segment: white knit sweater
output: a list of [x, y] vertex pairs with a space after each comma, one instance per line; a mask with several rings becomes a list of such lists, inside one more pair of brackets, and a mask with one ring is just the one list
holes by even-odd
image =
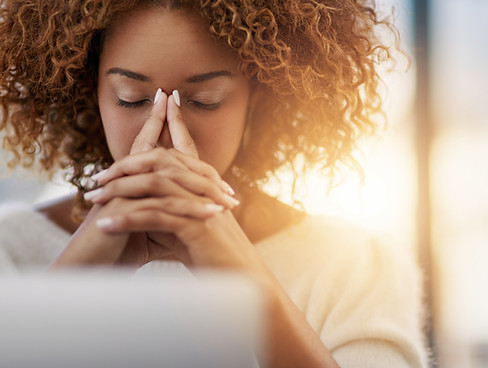
[[[401, 247], [387, 246], [366, 232], [329, 218], [310, 216], [299, 224], [257, 243], [256, 247], [264, 260], [274, 273], [338, 362], [341, 367], [383, 367], [387, 368], [426, 367], [427, 361], [421, 329], [422, 314], [419, 272], [413, 260], [413, 255]], [[0, 206], [0, 272], [18, 272], [33, 268], [44, 269], [57, 257], [69, 240], [70, 235], [29, 206]], [[159, 272], [168, 262], [151, 262], [138, 272]]]

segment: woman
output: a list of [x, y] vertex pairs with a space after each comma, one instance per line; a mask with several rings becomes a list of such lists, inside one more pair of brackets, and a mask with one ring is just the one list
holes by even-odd
[[[28, 239], [13, 236], [16, 252], [35, 237], [35, 248], [48, 247], [41, 261], [52, 266], [129, 264], [140, 266], [154, 260], [178, 262], [190, 269], [210, 268], [240, 271], [250, 276], [265, 290], [270, 308], [269, 359], [271, 367], [342, 367], [355, 366], [424, 367], [415, 266], [362, 232], [328, 220], [310, 217], [264, 194], [258, 185], [280, 168], [304, 157], [307, 163], [296, 176], [319, 162], [324, 171], [333, 170], [339, 161], [354, 165], [350, 154], [358, 134], [372, 126], [372, 114], [379, 111], [380, 101], [375, 91], [378, 79], [373, 62], [379, 51], [388, 51], [374, 37], [377, 26], [390, 24], [378, 20], [372, 3], [357, 1], [164, 1], [70, 1], [2, 1], [0, 31], [2, 128], [5, 132], [4, 146], [16, 154], [12, 164], [39, 161], [47, 172], [60, 168], [72, 170], [71, 182], [79, 188], [79, 196], [35, 210], [7, 214], [2, 221], [11, 229], [29, 216], [40, 230]], [[12, 247], [6, 239], [3, 246], [5, 257], [20, 263], [25, 251], [13, 260]], [[73, 212], [81, 222], [69, 220]]]

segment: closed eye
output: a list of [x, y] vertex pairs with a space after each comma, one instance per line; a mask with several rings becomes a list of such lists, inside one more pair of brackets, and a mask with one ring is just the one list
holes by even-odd
[[148, 102], [150, 102], [150, 100], [146, 99], [138, 101], [132, 102], [126, 101], [119, 99], [117, 99], [117, 105], [118, 105], [125, 108], [135, 108], [139, 107]]
[[192, 105], [200, 109], [209, 110], [215, 110], [219, 108], [222, 102], [223, 101], [220, 101], [216, 103], [208, 104], [204, 103], [194, 100], [187, 100], [188, 105]]

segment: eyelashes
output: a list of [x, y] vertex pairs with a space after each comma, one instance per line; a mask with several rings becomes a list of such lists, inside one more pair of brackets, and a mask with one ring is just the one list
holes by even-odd
[[[208, 110], [210, 111], [215, 110], [219, 108], [222, 102], [223, 101], [220, 101], [216, 103], [208, 104], [200, 102], [196, 100], [187, 100], [187, 103], [190, 105], [203, 110]], [[132, 102], [123, 100], [121, 99], [117, 99], [117, 105], [122, 107], [125, 108], [134, 109], [142, 106], [149, 102], [152, 102], [147, 99]]]
[[222, 101], [216, 103], [208, 104], [202, 103], [198, 101], [194, 100], [187, 100], [188, 104], [196, 107], [201, 109], [208, 110], [215, 110], [219, 108], [221, 104]]
[[126, 108], [136, 108], [141, 106], [150, 101], [148, 100], [147, 99], [133, 102], [126, 101], [119, 99], [117, 99], [117, 105]]

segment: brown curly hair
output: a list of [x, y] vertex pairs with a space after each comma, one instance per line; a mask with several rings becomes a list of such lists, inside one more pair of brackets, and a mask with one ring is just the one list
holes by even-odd
[[231, 170], [239, 182], [252, 186], [273, 174], [285, 164], [293, 168], [298, 156], [303, 155], [306, 164], [294, 171], [297, 176], [318, 165], [325, 173], [332, 174], [340, 163], [355, 166], [351, 153], [360, 134], [374, 130], [374, 116], [381, 112], [381, 99], [377, 91], [379, 80], [376, 65], [379, 59], [390, 58], [389, 48], [379, 41], [378, 29], [385, 28], [398, 35], [388, 20], [378, 18], [374, 1], [364, 0], [160, 0], [2, 0], [0, 4], [0, 128], [3, 132], [3, 147], [13, 153], [10, 166], [18, 164], [29, 166], [38, 161], [48, 173], [60, 168], [71, 170], [69, 181], [79, 188], [80, 193], [87, 189], [87, 177], [112, 162], [104, 136], [96, 96], [98, 57], [105, 30], [123, 13], [150, 6], [187, 7], [199, 12], [208, 23], [210, 33], [238, 52], [242, 71], [260, 86], [261, 95], [251, 107], [245, 136]]

